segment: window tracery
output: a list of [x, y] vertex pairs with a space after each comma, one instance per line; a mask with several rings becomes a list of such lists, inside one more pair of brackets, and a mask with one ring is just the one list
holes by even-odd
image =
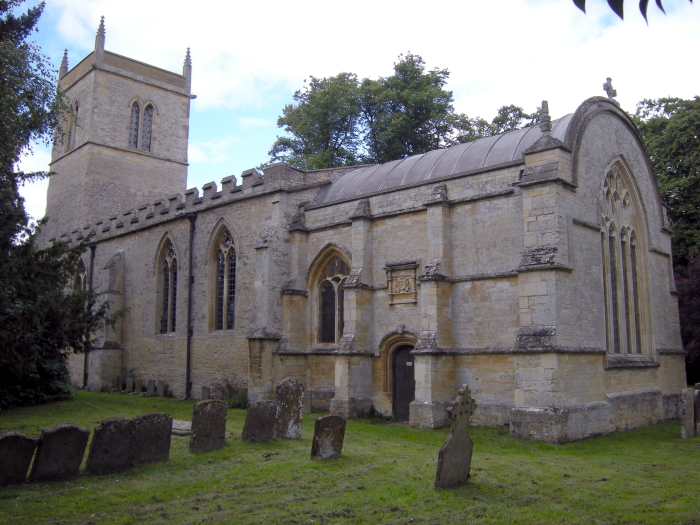
[[318, 286], [318, 301], [319, 323], [318, 340], [322, 343], [338, 343], [342, 335], [344, 327], [344, 294], [343, 287], [348, 275], [348, 265], [338, 256], [334, 256], [323, 268]]
[[88, 286], [87, 277], [87, 270], [85, 265], [82, 259], [80, 259], [78, 265], [75, 275], [73, 283], [73, 289], [77, 291], [86, 291]]
[[214, 281], [214, 321], [213, 326], [214, 330], [226, 330], [233, 329], [235, 325], [235, 302], [236, 280], [236, 253], [232, 237], [229, 231], [224, 228], [216, 245], [214, 266], [215, 270]]
[[149, 151], [150, 153], [151, 147], [152, 126], [153, 114], [153, 106], [149, 103], [145, 108], [143, 114], [143, 120], [141, 136], [141, 143], [140, 148], [144, 151]]
[[169, 239], [162, 248], [160, 260], [160, 291], [161, 295], [159, 305], [160, 333], [164, 333], [175, 332], [177, 324], [177, 260], [174, 247]]
[[129, 147], [134, 148], [138, 148], [138, 135], [139, 129], [140, 111], [140, 107], [138, 102], [133, 102], [131, 109], [131, 113], [129, 133]]

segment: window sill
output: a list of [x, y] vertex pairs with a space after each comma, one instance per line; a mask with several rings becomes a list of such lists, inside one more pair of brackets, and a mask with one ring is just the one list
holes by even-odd
[[646, 355], [613, 354], [607, 354], [606, 359], [606, 369], [615, 368], [639, 368], [658, 367], [659, 363], [651, 357]]

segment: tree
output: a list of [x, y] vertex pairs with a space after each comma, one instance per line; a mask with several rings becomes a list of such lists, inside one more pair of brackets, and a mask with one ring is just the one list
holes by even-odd
[[697, 253], [689, 258], [685, 277], [679, 274], [675, 274], [675, 281], [678, 292], [679, 312], [683, 348], [687, 352], [686, 363], [686, 371], [688, 384], [700, 382], [700, 257]]
[[108, 306], [105, 302], [97, 308], [98, 296], [92, 290], [66, 290], [66, 285], [75, 271], [78, 258], [85, 248], [84, 244], [72, 248], [61, 242], [42, 249], [37, 248], [36, 232], [24, 209], [24, 202], [18, 190], [23, 182], [47, 176], [46, 172], [26, 173], [15, 171], [15, 165], [35, 140], [60, 140], [60, 131], [66, 106], [57, 92], [53, 73], [48, 62], [35, 44], [26, 41], [43, 10], [43, 3], [18, 16], [12, 14], [23, 0], [0, 1], [0, 408], [66, 398], [70, 394], [67, 384], [66, 354], [71, 350], [79, 352], [90, 348], [93, 334], [108, 318]]
[[471, 118], [463, 114], [454, 115], [452, 120], [454, 128], [453, 136], [449, 142], [450, 145], [460, 143], [470, 142], [479, 138], [496, 135], [536, 124], [539, 120], [540, 107], [531, 114], [526, 114], [520, 106], [512, 105], [503, 106], [498, 109], [497, 114], [490, 123], [481, 117]]
[[[608, 3], [612, 10], [623, 20], [623, 16], [624, 0], [608, 0]], [[640, 0], [639, 5], [640, 11], [646, 21], [647, 19], [647, 9], [649, 0]], [[585, 13], [585, 8], [586, 0], [573, 0], [574, 4], [578, 7]], [[659, 9], [666, 14], [662, 4], [662, 0], [656, 0], [656, 3]], [[692, 0], [690, 0], [691, 4]]]
[[668, 214], [672, 223], [673, 235], [673, 254], [676, 271], [684, 274], [691, 253], [700, 253], [700, 96], [690, 100], [675, 98], [664, 98], [653, 100], [644, 100], [638, 103], [634, 119], [643, 137], [655, 171], [662, 197], [668, 206]]
[[312, 76], [307, 86], [294, 94], [294, 103], [285, 106], [282, 116], [278, 118], [278, 126], [283, 128], [290, 136], [277, 138], [269, 153], [274, 161], [285, 161], [294, 166], [303, 169], [313, 169], [351, 165], [357, 163], [358, 137], [358, 121], [360, 116], [359, 89], [357, 78], [354, 74], [342, 73], [334, 77], [319, 79]]

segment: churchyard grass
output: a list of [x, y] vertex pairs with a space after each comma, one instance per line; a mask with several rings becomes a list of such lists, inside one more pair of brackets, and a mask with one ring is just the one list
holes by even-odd
[[[434, 490], [433, 485], [438, 451], [449, 430], [426, 430], [380, 419], [348, 421], [342, 458], [317, 462], [309, 459], [315, 414], [304, 415], [302, 439], [252, 444], [239, 440], [246, 412], [233, 408], [228, 415], [226, 447], [210, 453], [190, 454], [187, 437], [173, 436], [169, 462], [138, 466], [125, 472], [104, 476], [82, 476], [66, 482], [24, 484], [0, 489], [0, 523], [24, 524], [234, 523], [335, 524], [353, 523], [494, 524], [700, 524], [700, 438], [680, 440], [680, 422], [671, 422], [648, 429], [589, 439], [565, 445], [554, 445], [511, 439], [502, 429], [472, 429], [474, 448], [471, 477], [467, 484], [451, 490]], [[154, 411], [169, 412], [176, 419], [191, 419], [193, 402], [120, 394], [95, 394], [79, 392], [76, 400], [0, 412], [0, 432], [17, 431], [37, 436], [41, 428], [68, 421], [92, 430], [103, 418], [134, 415]]]

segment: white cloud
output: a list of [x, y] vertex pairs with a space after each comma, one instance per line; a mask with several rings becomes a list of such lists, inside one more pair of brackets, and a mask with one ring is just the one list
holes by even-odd
[[[20, 193], [25, 200], [25, 209], [28, 214], [35, 219], [39, 219], [44, 216], [46, 207], [46, 195], [48, 187], [48, 179], [43, 179], [38, 181], [24, 184], [20, 189]], [[37, 146], [34, 148], [33, 155], [21, 158], [17, 168], [25, 172], [47, 171], [50, 160], [50, 153], [48, 149]]]
[[209, 141], [193, 141], [189, 143], [188, 158], [190, 163], [202, 163], [221, 164], [229, 159], [228, 152], [237, 141], [235, 137], [231, 136], [227, 136], [220, 139]]

